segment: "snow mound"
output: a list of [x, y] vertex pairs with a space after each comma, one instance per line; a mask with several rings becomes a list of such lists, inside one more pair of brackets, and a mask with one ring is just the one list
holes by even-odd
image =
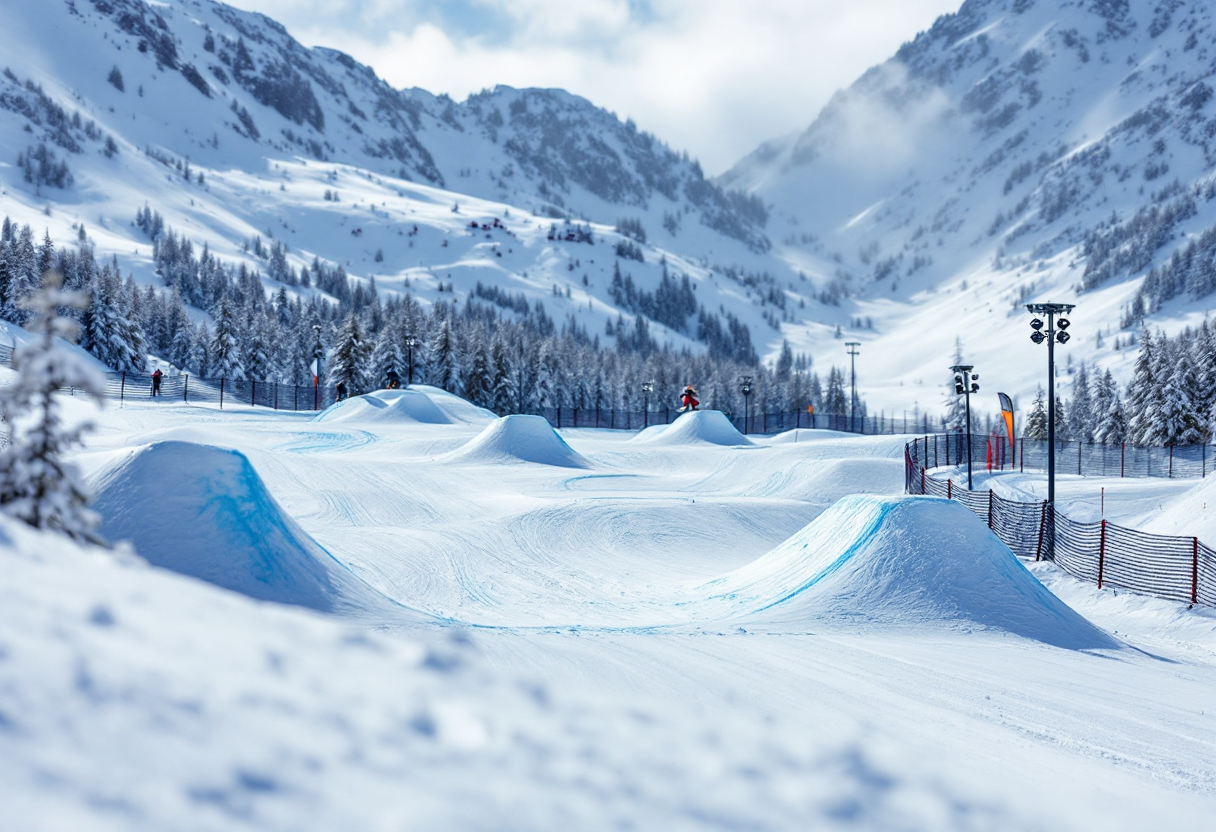
[[390, 604], [312, 539], [277, 504], [246, 457], [240, 452], [182, 441], [164, 441], [137, 448], [99, 474], [95, 485], [98, 496], [94, 508], [102, 515], [101, 534], [112, 540], [130, 540], [147, 562], [257, 599], [301, 606], [328, 612], [379, 608]]
[[508, 463], [525, 462], [572, 468], [589, 468], [592, 464], [568, 445], [543, 417], [528, 415], [511, 415], [499, 418], [461, 448], [447, 455], [447, 460], [482, 463]]
[[702, 586], [709, 600], [728, 606], [750, 621], [787, 627], [820, 627], [833, 623], [846, 623], [871, 629], [875, 626], [999, 631], [1070, 649], [1118, 647], [1118, 642], [1082, 617], [1045, 589], [978, 517], [957, 502], [931, 497], [886, 497], [853, 495], [839, 501], [793, 537], [757, 561]]
[[725, 446], [751, 446], [755, 445], [736, 429], [721, 411], [702, 410], [682, 414], [677, 420], [659, 432], [645, 431], [629, 441], [657, 445], [711, 444]]
[[456, 420], [440, 409], [428, 394], [412, 388], [403, 390], [381, 390], [347, 399], [331, 406], [316, 417], [313, 421], [334, 423], [349, 422], [367, 423], [372, 422], [398, 422], [432, 424], [451, 424]]

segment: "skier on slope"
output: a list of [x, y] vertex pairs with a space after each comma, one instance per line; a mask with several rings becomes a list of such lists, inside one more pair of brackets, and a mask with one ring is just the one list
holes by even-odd
[[684, 389], [681, 399], [681, 406], [677, 412], [684, 412], [695, 411], [699, 404], [694, 387], [689, 383]]

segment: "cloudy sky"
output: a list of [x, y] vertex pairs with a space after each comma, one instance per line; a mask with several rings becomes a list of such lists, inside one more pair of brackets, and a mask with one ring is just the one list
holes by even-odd
[[324, 45], [350, 53], [396, 87], [419, 87], [461, 100], [469, 94], [498, 84], [565, 88], [636, 123], [672, 146], [700, 159], [708, 174], [720, 173], [763, 141], [805, 128], [832, 93], [887, 57], [939, 15], [957, 9], [962, 0], [572, 0], [226, 0], [233, 5], [263, 13], [282, 22], [305, 45]]

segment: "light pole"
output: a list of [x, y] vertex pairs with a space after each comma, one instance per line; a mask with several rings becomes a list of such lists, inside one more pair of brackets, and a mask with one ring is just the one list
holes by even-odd
[[972, 490], [972, 459], [970, 394], [979, 392], [978, 374], [972, 373], [973, 365], [955, 365], [950, 368], [955, 374], [955, 386], [956, 394], [965, 395], [967, 460], [968, 490]]
[[413, 349], [419, 345], [419, 340], [415, 337], [410, 335], [405, 338], [405, 344], [407, 347], [407, 355], [408, 375], [407, 386], [411, 386], [413, 382], [413, 371], [414, 367], [413, 356]]
[[855, 422], [854, 418], [857, 400], [857, 395], [855, 365], [855, 359], [859, 352], [856, 348], [860, 346], [860, 342], [846, 342], [846, 346], [850, 348], [848, 352], [851, 358], [851, 394], [850, 409], [849, 413], [850, 417], [850, 432], [855, 432]]
[[745, 413], [744, 432], [745, 436], [749, 432], [750, 414], [750, 398], [754, 390], [753, 376], [739, 376], [740, 391], [745, 399]]
[[1041, 318], [1035, 316], [1030, 323], [1033, 331], [1030, 337], [1035, 344], [1048, 343], [1048, 497], [1047, 501], [1052, 511], [1052, 531], [1048, 548], [1049, 557], [1054, 558], [1054, 508], [1055, 486], [1055, 409], [1054, 372], [1054, 344], [1058, 342], [1063, 345], [1071, 338], [1067, 330], [1071, 323], [1062, 315], [1069, 314], [1075, 308], [1075, 304], [1046, 303], [1026, 304], [1026, 307], [1032, 315], [1047, 315], [1046, 332], [1043, 331], [1044, 324]]
[[643, 382], [641, 386], [644, 398], [644, 430], [648, 425], [649, 396], [654, 390], [655, 381], [652, 379]]
[[315, 323], [312, 327], [314, 334], [314, 345], [313, 350], [314, 360], [313, 364], [314, 390], [314, 410], [319, 409], [319, 381], [321, 374], [321, 366], [324, 355], [324, 347], [321, 337], [321, 326]]

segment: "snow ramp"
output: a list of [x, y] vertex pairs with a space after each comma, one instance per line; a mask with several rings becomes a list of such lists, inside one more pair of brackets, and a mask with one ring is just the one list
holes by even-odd
[[543, 417], [528, 415], [509, 415], [498, 419], [462, 447], [444, 456], [444, 460], [490, 464], [533, 463], [570, 468], [590, 468], [592, 464], [568, 445]]
[[1070, 649], [1118, 647], [1118, 642], [1082, 617], [1045, 589], [978, 517], [959, 503], [939, 498], [854, 495], [842, 499], [773, 551], [742, 568], [698, 587], [698, 599], [728, 616], [761, 625], [812, 631], [836, 624], [866, 630], [895, 628], [999, 631]]
[[631, 442], [661, 446], [696, 445], [710, 444], [724, 446], [755, 446], [752, 442], [739, 432], [725, 415], [718, 411], [702, 410], [682, 414], [675, 422], [659, 431], [645, 431], [632, 439]]
[[[494, 418], [492, 414], [455, 397], [457, 406], [446, 400], [439, 402], [429, 393], [427, 388], [410, 388], [402, 390], [380, 390], [346, 399], [332, 405], [314, 418], [315, 422], [338, 423], [393, 423], [443, 425], [473, 421], [482, 421]], [[467, 406], [462, 409], [459, 404]]]
[[182, 441], [164, 441], [137, 448], [99, 473], [95, 485], [98, 496], [94, 506], [102, 518], [100, 533], [111, 540], [129, 540], [149, 563], [258, 599], [332, 612], [383, 609], [393, 604], [362, 581], [310, 537], [277, 504], [246, 457], [239, 452]]

